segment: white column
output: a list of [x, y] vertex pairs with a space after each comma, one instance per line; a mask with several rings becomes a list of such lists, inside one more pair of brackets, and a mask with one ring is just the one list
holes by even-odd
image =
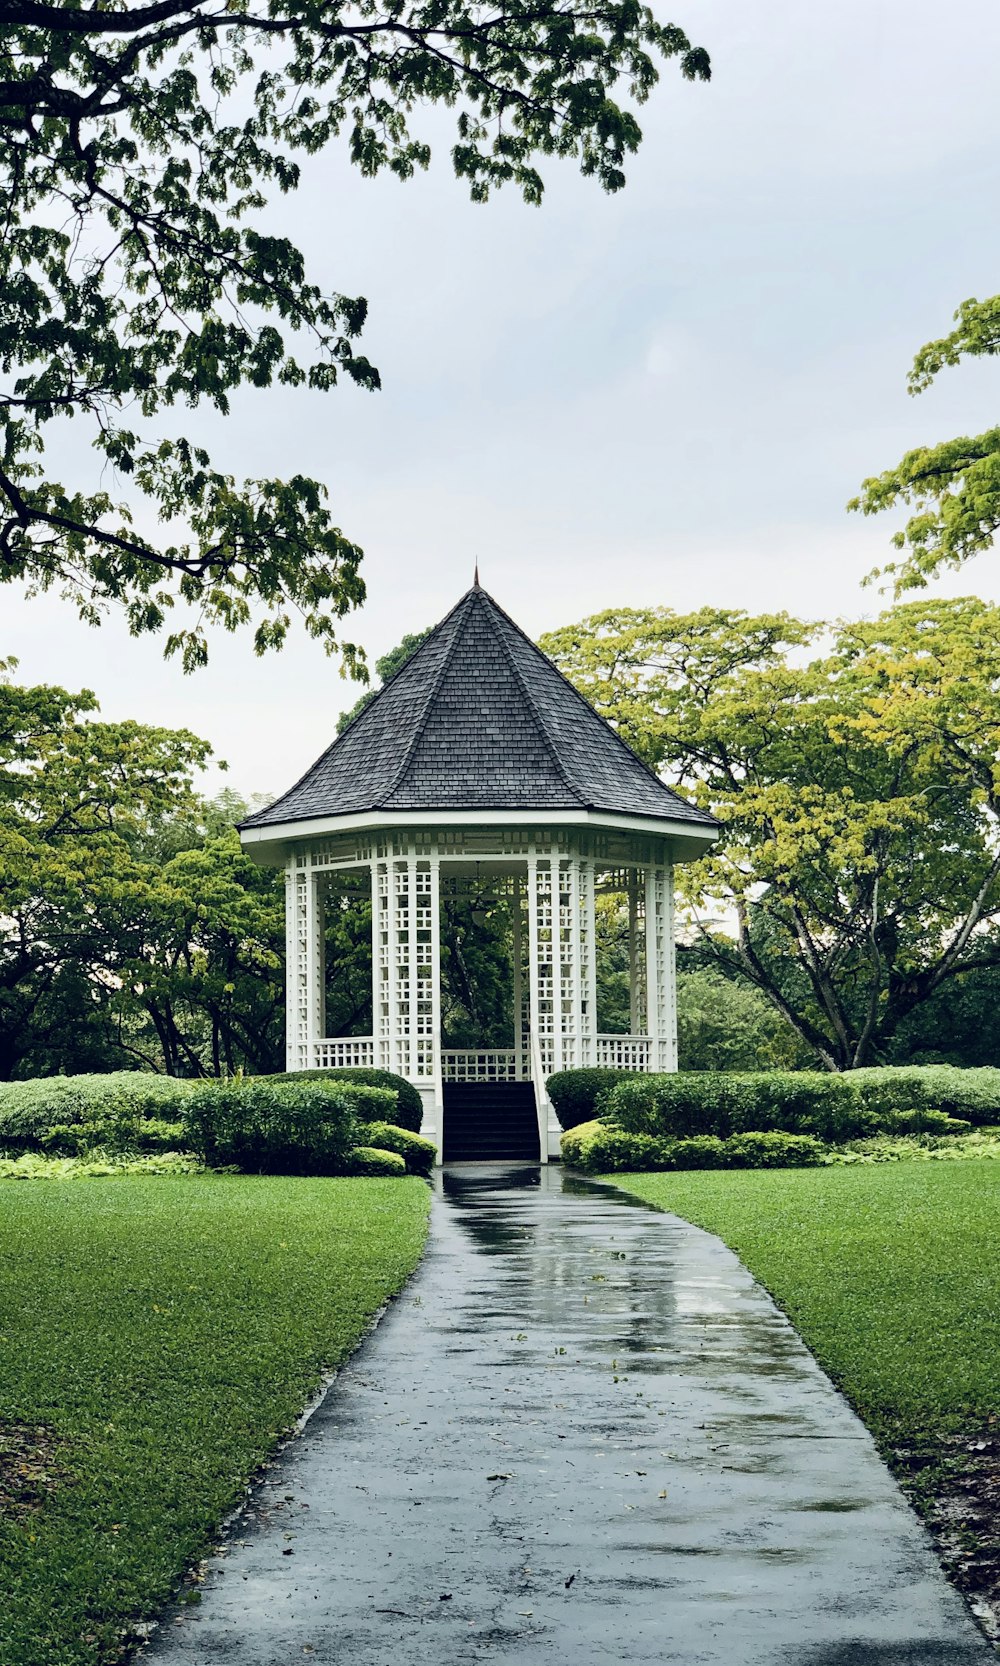
[[676, 994], [676, 950], [673, 870], [672, 864], [665, 864], [660, 871], [661, 906], [660, 951], [662, 965], [660, 982], [662, 1010], [661, 1019], [661, 1070], [675, 1072], [678, 1067], [677, 1009]]
[[285, 874], [286, 971], [285, 1017], [286, 1023], [286, 1070], [305, 1068], [305, 1049], [308, 1015], [305, 984], [307, 959], [306, 947], [305, 888], [305, 875], [293, 854], [286, 865]]
[[513, 1044], [515, 1051], [515, 1081], [523, 1081], [523, 1052], [524, 1042], [523, 1019], [523, 956], [521, 902], [521, 875], [516, 873], [513, 882], [512, 909], [512, 961]]
[[661, 1008], [659, 994], [657, 928], [657, 893], [655, 868], [651, 865], [645, 869], [645, 947], [646, 1033], [650, 1039], [650, 1068], [654, 1071], [659, 1070], [661, 1033], [660, 1024]]
[[630, 1032], [634, 1037], [645, 1033], [645, 1014], [642, 1007], [639, 957], [639, 873], [631, 866], [628, 870], [628, 943], [630, 1010]]
[[319, 878], [310, 868], [305, 873], [305, 923], [306, 1041], [307, 1068], [312, 1068], [315, 1063], [316, 1044], [323, 1036], [325, 1009], [325, 957], [324, 924], [325, 913]]
[[588, 858], [580, 863], [579, 927], [581, 950], [581, 1045], [580, 1064], [584, 1067], [595, 1067], [597, 1063], [597, 1038], [596, 915], [594, 862]]
[[376, 1068], [385, 1068], [382, 1017], [383, 985], [382, 981], [383, 961], [382, 945], [383, 913], [380, 883], [381, 865], [374, 855], [369, 864], [371, 891], [371, 962], [373, 1063]]
[[440, 942], [440, 859], [435, 855], [430, 858], [431, 972], [432, 1025], [433, 1044], [432, 1049], [433, 1073], [436, 1100], [440, 1105], [442, 1076], [441, 1053], [441, 965]]

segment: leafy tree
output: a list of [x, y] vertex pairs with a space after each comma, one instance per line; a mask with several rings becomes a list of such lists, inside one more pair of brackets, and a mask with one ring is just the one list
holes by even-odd
[[376, 661], [375, 669], [379, 682], [379, 687], [367, 689], [349, 710], [340, 715], [337, 725], [337, 734], [341, 733], [371, 702], [381, 687], [400, 670], [430, 633], [431, 626], [422, 631], [405, 635], [400, 643]]
[[683, 1071], [719, 1070], [748, 1071], [772, 1068], [796, 1069], [814, 1061], [787, 1021], [755, 986], [710, 967], [677, 972], [678, 1066]]
[[[498, 11], [453, 0], [407, 0], [386, 10], [334, 0], [279, 0], [213, 7], [204, 0], [124, 0], [116, 6], [0, 0], [0, 170], [5, 208], [0, 254], [0, 354], [6, 379], [0, 394], [0, 578], [62, 591], [92, 623], [109, 603], [119, 603], [134, 634], [167, 628], [176, 602], [191, 604], [197, 622], [168, 629], [165, 646], [189, 667], [206, 658], [206, 624], [236, 629], [252, 623], [258, 652], [282, 643], [294, 612], [332, 650], [338, 621], [364, 597], [359, 550], [332, 522], [322, 485], [301, 475], [239, 482], [188, 437], [160, 425], [173, 406], [205, 404], [224, 414], [236, 389], [280, 385], [328, 391], [341, 376], [371, 390], [379, 375], [357, 348], [367, 309], [364, 299], [326, 292], [307, 274], [301, 252], [268, 221], [269, 199], [298, 185], [301, 161], [339, 138], [364, 175], [388, 169], [404, 180], [429, 163], [429, 145], [410, 128], [413, 108], [437, 103], [455, 111], [453, 165], [477, 202], [508, 181], [535, 203], [542, 197], [541, 159], [568, 156], [610, 191], [624, 184], [623, 163], [642, 138], [634, 110], [653, 91], [660, 59], [675, 60], [687, 79], [708, 79], [708, 56], [637, 0], [569, 0], [566, 5], [514, 3]], [[42, 452], [51, 422], [82, 417], [98, 454], [93, 483], [68, 485], [46, 469]]]
[[663, 766], [724, 823], [719, 845], [704, 860], [677, 870], [702, 925], [705, 948], [726, 968], [759, 987], [828, 1069], [847, 1069], [889, 1056], [901, 1025], [918, 1023], [919, 1010], [952, 979], [1000, 965], [1000, 935], [987, 928], [1000, 916], [1000, 608], [970, 599], [897, 605], [873, 621], [838, 625], [820, 656], [807, 662], [802, 650], [822, 638], [821, 629], [781, 615], [750, 617], [734, 610], [611, 610], [549, 636], [542, 644], [583, 692], [655, 768]]
[[115, 988], [116, 967], [109, 925], [123, 901], [145, 893], [148, 875], [138, 847], [151, 830], [176, 811], [189, 811], [194, 802], [193, 777], [210, 755], [208, 745], [186, 731], [171, 732], [130, 722], [109, 724], [86, 720], [97, 705], [89, 691], [74, 695], [55, 687], [19, 688], [0, 680], [0, 891], [4, 910], [0, 926], [0, 1076], [9, 1076], [32, 1050], [61, 1027], [74, 989], [82, 1001], [89, 1036], [95, 1011]]
[[[860, 493], [848, 507], [872, 515], [905, 503], [915, 510], [893, 539], [896, 549], [906, 552], [904, 560], [887, 564], [883, 571], [894, 575], [897, 593], [924, 586], [942, 568], [959, 568], [970, 558], [991, 547], [1000, 523], [1000, 426], [973, 437], [961, 437], [908, 451], [896, 466], [864, 481]], [[989, 357], [1000, 353], [1000, 295], [983, 301], [965, 300], [955, 314], [956, 328], [946, 336], [922, 346], [915, 358], [907, 386], [913, 396], [927, 389], [944, 367], [957, 365], [965, 357]]]

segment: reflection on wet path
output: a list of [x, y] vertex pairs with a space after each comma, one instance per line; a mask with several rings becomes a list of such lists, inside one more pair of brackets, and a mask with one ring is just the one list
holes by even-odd
[[426, 1262], [264, 1486], [257, 1510], [212, 1577], [202, 1606], [165, 1628], [151, 1654], [163, 1666], [284, 1666], [299, 1660], [364, 1666], [458, 1666], [458, 1662], [681, 1663], [727, 1666], [982, 1666], [992, 1658], [861, 1428], [772, 1303], [719, 1241], [622, 1193], [549, 1169], [465, 1167], [444, 1171]]

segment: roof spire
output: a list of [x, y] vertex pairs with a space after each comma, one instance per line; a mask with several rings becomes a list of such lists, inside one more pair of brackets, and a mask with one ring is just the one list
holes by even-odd
[[480, 588], [479, 572], [478, 565], [478, 559], [475, 564], [474, 575], [473, 588], [478, 589]]

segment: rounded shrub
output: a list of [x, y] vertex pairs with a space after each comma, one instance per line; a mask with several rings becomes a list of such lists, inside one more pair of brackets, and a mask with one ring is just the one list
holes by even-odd
[[577, 1126], [562, 1135], [561, 1150], [565, 1161], [587, 1173], [609, 1173], [661, 1169], [672, 1166], [669, 1160], [667, 1142], [648, 1135], [628, 1133], [597, 1119]]
[[718, 1169], [730, 1166], [729, 1142], [724, 1141], [713, 1135], [697, 1135], [669, 1143], [670, 1167], [680, 1170], [699, 1169]]
[[356, 1121], [351, 1095], [328, 1084], [299, 1080], [282, 1082], [264, 1078], [234, 1078], [200, 1083], [186, 1101], [183, 1120], [187, 1144], [211, 1166], [235, 1166], [247, 1172], [279, 1174], [327, 1175], [345, 1172], [355, 1139]]
[[361, 1066], [289, 1072], [266, 1079], [280, 1081], [302, 1080], [311, 1081], [337, 1081], [392, 1091], [395, 1096], [395, 1104], [391, 1111], [383, 1112], [383, 1119], [418, 1134], [422, 1123], [423, 1104], [419, 1091], [403, 1077], [385, 1070]]
[[407, 1168], [403, 1157], [396, 1152], [367, 1146], [358, 1146], [351, 1151], [348, 1171], [351, 1175], [375, 1177], [396, 1177], [405, 1176]]
[[434, 1142], [390, 1123], [380, 1121], [358, 1124], [357, 1137], [362, 1146], [396, 1153], [403, 1159], [408, 1172], [428, 1176], [433, 1170], [437, 1153]]
[[825, 1148], [822, 1142], [808, 1135], [772, 1131], [768, 1132], [748, 1132], [732, 1136], [725, 1144], [728, 1166], [736, 1168], [774, 1168], [815, 1166], [823, 1161]]
[[598, 1100], [606, 1097], [617, 1082], [635, 1076], [631, 1071], [582, 1068], [558, 1072], [549, 1077], [546, 1084], [548, 1094], [561, 1127], [568, 1130], [593, 1119], [598, 1107]]

